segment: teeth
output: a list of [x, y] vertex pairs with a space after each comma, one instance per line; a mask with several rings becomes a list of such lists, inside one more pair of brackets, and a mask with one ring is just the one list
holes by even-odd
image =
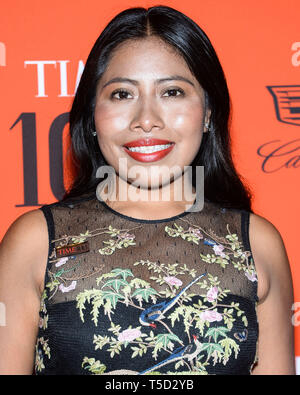
[[145, 146], [137, 147], [128, 147], [129, 150], [133, 152], [150, 153], [151, 153], [163, 150], [171, 146], [173, 144], [167, 144], [165, 145]]

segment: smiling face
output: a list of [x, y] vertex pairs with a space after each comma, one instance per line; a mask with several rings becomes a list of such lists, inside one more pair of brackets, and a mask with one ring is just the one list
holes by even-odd
[[[103, 155], [109, 165], [113, 166], [121, 178], [125, 177], [125, 169], [128, 173], [133, 166], [143, 166], [144, 173], [142, 188], [148, 188], [150, 184], [151, 167], [157, 166], [162, 176], [166, 168], [170, 169], [175, 166], [181, 169], [174, 178], [182, 174], [184, 167], [191, 164], [199, 149], [204, 129], [204, 121], [208, 121], [209, 111], [205, 111], [205, 99], [204, 92], [200, 85], [189, 69], [184, 59], [176, 53], [174, 49], [163, 42], [159, 38], [151, 36], [145, 39], [135, 40], [129, 40], [121, 44], [114, 52], [104, 73], [97, 86], [96, 103], [94, 117], [99, 145]], [[119, 159], [127, 159], [125, 168], [119, 166]]]

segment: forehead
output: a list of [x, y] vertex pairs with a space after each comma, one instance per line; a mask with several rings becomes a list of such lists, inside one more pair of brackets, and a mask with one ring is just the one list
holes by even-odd
[[133, 40], [127, 40], [114, 49], [112, 53], [106, 70], [102, 77], [102, 80], [118, 76], [124, 75], [140, 80], [163, 77], [172, 74], [180, 74], [196, 81], [183, 57], [176, 49], [159, 38], [154, 36], [151, 36], [146, 38]]

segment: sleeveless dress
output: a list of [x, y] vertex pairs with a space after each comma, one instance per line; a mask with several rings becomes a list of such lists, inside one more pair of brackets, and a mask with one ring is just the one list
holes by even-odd
[[258, 330], [257, 311], [257, 276], [249, 242], [249, 211], [224, 208], [205, 199], [203, 209], [198, 212], [186, 211], [170, 218], [155, 220], [145, 220], [129, 217], [114, 210], [94, 195], [71, 202], [57, 202], [40, 207], [47, 221], [49, 237], [49, 253], [40, 310], [40, 316], [35, 355], [35, 375], [74, 374], [78, 375], [119, 374], [153, 375], [168, 374], [248, 375], [258, 360], [257, 351]]

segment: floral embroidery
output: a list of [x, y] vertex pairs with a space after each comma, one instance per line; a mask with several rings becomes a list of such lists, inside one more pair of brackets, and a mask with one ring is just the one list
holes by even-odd
[[[200, 240], [203, 240], [204, 244], [211, 246], [215, 254], [200, 254], [201, 259], [205, 262], [218, 264], [223, 268], [224, 268], [231, 263], [238, 271], [243, 270], [247, 278], [252, 282], [257, 281], [256, 271], [251, 253], [243, 250], [243, 244], [238, 240], [238, 236], [236, 234], [232, 234], [229, 229], [229, 225], [227, 223], [227, 235], [224, 237], [217, 236], [212, 230], [206, 231], [200, 227], [195, 225], [191, 225], [186, 219], [180, 219], [185, 222], [186, 222], [191, 226], [186, 230], [181, 226], [174, 223], [174, 228], [166, 225], [165, 230], [170, 237], [180, 237], [186, 241], [190, 241], [198, 245]], [[203, 237], [205, 233], [209, 237], [207, 238]]]
[[105, 372], [106, 368], [105, 364], [104, 366], [100, 361], [97, 361], [93, 358], [89, 358], [85, 357], [82, 363], [82, 367], [89, 370], [92, 374], [102, 374]]
[[182, 281], [179, 279], [173, 276], [167, 276], [163, 278], [168, 284], [172, 285], [176, 285], [180, 286], [182, 285]]
[[[50, 360], [50, 348], [48, 344], [48, 339], [44, 339], [44, 337], [38, 337], [36, 341], [35, 350], [35, 372], [40, 372], [45, 368], [44, 361], [44, 357], [47, 356]], [[49, 316], [48, 315], [46, 306], [47, 292], [48, 291], [44, 290], [41, 299], [40, 304], [40, 308], [39, 315], [40, 313], [39, 324], [39, 328], [44, 331], [48, 328], [48, 320]]]
[[69, 292], [75, 289], [76, 287], [77, 281], [75, 280], [73, 280], [71, 284], [67, 287], [62, 284], [59, 285], [59, 288], [61, 292], [66, 293], [64, 292]]
[[222, 315], [215, 310], [211, 311], [207, 311], [200, 313], [200, 318], [204, 321], [212, 322], [217, 321], [222, 321], [223, 318]]
[[132, 329], [130, 328], [121, 332], [118, 336], [118, 340], [121, 341], [131, 341], [137, 338], [141, 337], [142, 334], [139, 328]]
[[67, 257], [63, 257], [65, 258], [60, 258], [55, 264], [56, 267], [59, 267], [63, 265], [67, 262], [69, 258]]
[[[48, 317], [45, 301], [52, 299], [57, 292], [67, 293], [76, 290], [78, 280], [103, 272], [96, 280], [96, 287], [77, 293], [76, 300], [80, 319], [84, 324], [86, 304], [91, 304], [91, 319], [97, 328], [100, 316], [107, 316], [109, 323], [108, 333], [95, 333], [93, 339], [94, 348], [108, 354], [110, 358], [118, 358], [125, 349], [130, 350], [131, 358], [138, 359], [146, 355], [150, 363], [148, 368], [138, 371], [127, 371], [138, 374], [161, 374], [161, 368], [167, 367], [167, 374], [208, 374], [208, 368], [219, 363], [226, 365], [230, 358], [237, 358], [240, 351], [240, 344], [248, 340], [248, 323], [247, 318], [239, 303], [229, 302], [227, 298], [231, 291], [221, 287], [219, 278], [208, 273], [203, 277], [193, 268], [189, 268], [186, 263], [164, 263], [141, 259], [132, 263], [133, 267], [141, 265], [146, 267], [151, 275], [150, 279], [160, 286], [158, 290], [148, 282], [136, 276], [132, 269], [117, 267], [103, 274], [104, 264], [90, 272], [74, 276], [75, 269], [83, 263], [76, 261], [76, 256], [57, 259], [55, 249], [48, 261], [59, 270], [55, 272], [48, 270], [49, 279], [42, 297], [39, 326], [42, 331], [48, 328]], [[188, 224], [186, 228], [175, 223], [171, 226], [165, 226], [166, 234], [174, 238], [179, 237], [186, 241], [198, 245], [202, 243], [212, 249], [210, 254], [199, 254], [202, 261], [225, 268], [230, 264], [239, 271], [243, 271], [250, 282], [257, 281], [256, 271], [250, 251], [245, 251], [236, 234], [231, 233], [228, 224], [226, 237], [217, 236], [212, 229], [208, 231], [181, 218], [180, 220]], [[136, 236], [132, 231], [143, 227], [143, 225], [128, 229], [116, 229], [110, 225], [108, 227], [100, 228], [77, 235], [64, 235], [59, 239], [53, 241], [62, 246], [85, 242], [88, 238], [107, 234], [110, 238], [102, 241], [102, 248], [97, 249], [100, 255], [112, 255], [121, 249], [136, 246]], [[47, 339], [39, 337], [36, 343], [36, 372], [45, 369], [45, 357], [51, 358]], [[107, 372], [107, 366], [99, 360], [84, 355], [81, 366], [92, 374], [113, 374], [114, 371]], [[136, 312], [137, 320], [125, 325], [114, 312], [121, 306]], [[239, 331], [233, 330], [233, 325], [238, 323]], [[199, 287], [196, 293], [191, 292], [192, 287]], [[183, 287], [183, 281], [189, 278], [189, 283]]]
[[46, 340], [42, 337], [38, 337], [35, 348], [36, 349], [35, 356], [35, 370], [36, 372], [40, 372], [44, 369], [45, 369], [44, 361], [44, 357], [47, 356], [49, 360], [51, 356], [50, 353], [50, 349], [48, 345], [48, 340]]
[[215, 287], [210, 288], [207, 293], [207, 299], [209, 302], [213, 302], [216, 298], [217, 300], [218, 292], [218, 287], [215, 286]]
[[[239, 307], [239, 303], [224, 304], [224, 299], [230, 291], [221, 289], [219, 279], [208, 274], [207, 279], [202, 280], [202, 276], [195, 277], [195, 273], [191, 274], [191, 282], [180, 291], [178, 287], [182, 282], [179, 278], [181, 274], [186, 274], [186, 265], [177, 268], [178, 264], [170, 265], [160, 264], [148, 261], [138, 261], [134, 265], [147, 265], [149, 270], [164, 272], [168, 276], [155, 278], [166, 285], [165, 291], [157, 291], [151, 287], [149, 283], [135, 276], [130, 269], [117, 268], [100, 276], [97, 280], [98, 289], [85, 290], [77, 295], [77, 306], [82, 322], [84, 322], [84, 311], [86, 303], [92, 303], [91, 313], [93, 322], [97, 327], [100, 308], [108, 317], [112, 326], [108, 329], [112, 334], [111, 336], [98, 334], [94, 336], [95, 350], [99, 349], [108, 351], [112, 359], [121, 353], [123, 349], [130, 347], [133, 358], [141, 357], [146, 354], [151, 353], [154, 364], [144, 371], [135, 373], [142, 374], [159, 373], [159, 367], [173, 364], [176, 372], [180, 367], [186, 368], [185, 372], [192, 372], [205, 373], [208, 365], [220, 362], [225, 365], [232, 354], [237, 358], [240, 347], [231, 331], [235, 320], [240, 320], [246, 329], [248, 323], [243, 311]], [[120, 324], [113, 319], [113, 314], [118, 304], [123, 304], [138, 310], [139, 326], [131, 325], [127, 328], [122, 328]], [[191, 284], [196, 284], [206, 292], [196, 303], [190, 303], [195, 294], [188, 293]], [[184, 331], [188, 338], [188, 345], [173, 331], [179, 322], [183, 325]], [[82, 364], [90, 362], [91, 370], [96, 371], [100, 365], [102, 371], [105, 365], [85, 357]], [[166, 328], [168, 333], [157, 333], [158, 322]], [[220, 326], [209, 327], [212, 322], [223, 322]], [[162, 362], [157, 363], [158, 356], [164, 357]], [[200, 343], [199, 336], [205, 340]], [[158, 298], [162, 298], [163, 302], [158, 302]]]
[[[107, 246], [99, 249], [99, 253], [103, 255], [110, 255], [114, 253], [116, 249], [124, 248], [135, 245], [134, 238], [135, 240], [135, 234], [130, 234], [128, 229], [121, 230], [115, 229], [110, 225], [108, 227], [95, 229], [92, 231], [87, 230], [85, 233], [80, 233], [80, 236], [72, 235], [64, 235], [60, 238], [52, 241], [52, 243], [58, 243], [58, 246], [66, 246], [70, 241], [74, 244], [78, 244], [83, 242], [90, 238], [104, 234], [109, 234], [112, 238], [117, 237], [116, 241], [112, 239], [102, 242]], [[88, 277], [102, 271], [104, 265], [102, 265], [93, 272], [79, 276], [71, 277], [64, 275], [67, 273], [75, 271], [82, 263], [72, 264], [72, 261], [76, 260], [76, 256], [72, 256], [60, 258], [56, 257], [55, 248], [49, 259], [49, 263], [54, 263], [56, 267], [64, 266], [55, 273], [48, 270], [48, 273], [50, 280], [46, 285], [51, 294], [49, 300], [59, 291], [64, 293], [69, 292], [75, 289], [77, 284], [77, 280]], [[71, 261], [72, 267], [65, 268], [67, 267]], [[132, 229], [140, 228], [142, 226], [138, 226]], [[65, 285], [70, 281], [69, 285]]]
[[122, 230], [114, 229], [110, 226], [109, 227], [109, 231], [104, 232], [111, 235], [111, 237], [117, 237], [117, 239], [115, 240], [111, 239], [108, 241], [103, 241], [103, 243], [107, 245], [107, 246], [101, 249], [99, 249], [99, 253], [103, 255], [110, 255], [114, 253], [116, 249], [120, 249], [124, 247], [126, 248], [127, 247], [135, 245], [134, 238], [135, 240], [135, 235], [133, 234], [129, 234], [126, 230]]

